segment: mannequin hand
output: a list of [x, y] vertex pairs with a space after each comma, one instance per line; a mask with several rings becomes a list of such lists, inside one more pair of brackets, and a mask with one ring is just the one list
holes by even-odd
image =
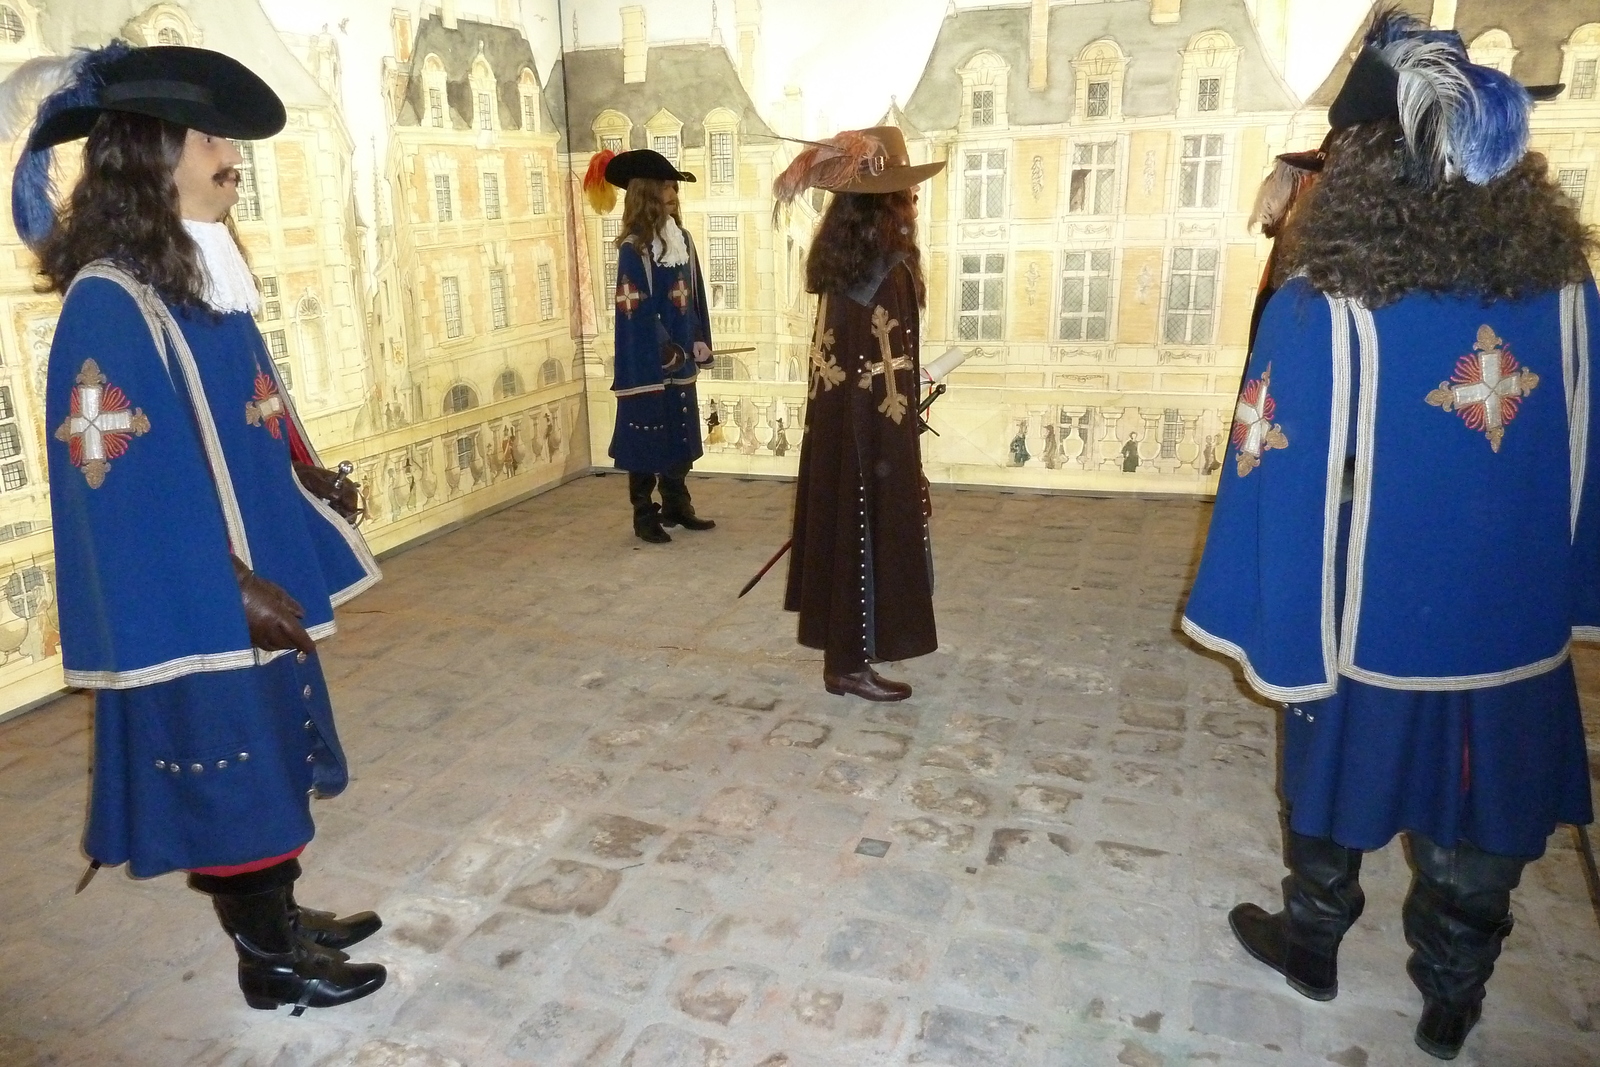
[[303, 608], [281, 587], [256, 575], [238, 557], [232, 556], [232, 562], [240, 590], [251, 642], [253, 646], [269, 651], [294, 649], [310, 655], [315, 653], [315, 644], [299, 621], [304, 615]]
[[697, 340], [693, 345], [693, 359], [697, 365], [706, 365], [714, 362], [714, 357], [711, 350], [707, 344]]

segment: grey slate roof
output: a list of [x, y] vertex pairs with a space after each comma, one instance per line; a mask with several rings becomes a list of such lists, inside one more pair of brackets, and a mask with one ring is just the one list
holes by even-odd
[[1183, 50], [1194, 36], [1209, 29], [1223, 30], [1241, 50], [1235, 94], [1236, 109], [1245, 112], [1292, 111], [1299, 105], [1266, 56], [1242, 0], [1184, 0], [1179, 21], [1168, 25], [1151, 24], [1149, 0], [1111, 0], [1050, 7], [1048, 18], [1048, 83], [1042, 91], [1028, 88], [1029, 5], [962, 9], [946, 15], [922, 76], [904, 110], [911, 121], [925, 131], [955, 128], [961, 101], [960, 67], [979, 51], [993, 51], [1010, 65], [1007, 112], [1012, 126], [1062, 123], [1072, 114], [1075, 79], [1071, 64], [1086, 45], [1106, 36], [1115, 40], [1129, 58], [1124, 80], [1123, 115], [1130, 117], [1159, 116], [1176, 112]]
[[[333, 102], [289, 49], [257, 0], [186, 0], [181, 6], [203, 35], [201, 46], [228, 54], [250, 68], [278, 93], [288, 107], [333, 107]], [[154, 7], [157, 0], [45, 0], [39, 13], [41, 35], [51, 51], [62, 55], [74, 47], [100, 47], [121, 34], [125, 25]]]
[[704, 146], [704, 116], [720, 106], [740, 115], [739, 130], [743, 136], [773, 136], [773, 132], [758, 113], [724, 47], [712, 44], [651, 45], [647, 52], [645, 81], [626, 85], [623, 80], [623, 53], [621, 47], [566, 51], [550, 73], [550, 113], [574, 135], [574, 151], [594, 150], [591, 129], [598, 114], [610, 108], [627, 116], [633, 124], [631, 148], [646, 148], [644, 124], [664, 108], [683, 122], [682, 143], [685, 148]]
[[524, 69], [532, 73], [536, 86], [540, 81], [531, 46], [522, 32], [514, 28], [459, 18], [455, 29], [446, 29], [437, 11], [421, 21], [416, 31], [404, 102], [397, 109], [396, 125], [418, 126], [424, 111], [422, 74], [427, 55], [437, 55], [445, 70], [447, 114], [452, 128], [460, 130], [472, 129], [474, 112], [470, 79], [471, 71], [480, 49], [496, 80], [498, 117], [502, 129], [521, 129], [522, 121], [519, 80]]
[[[1579, 25], [1600, 20], [1600, 4], [1593, 0], [1459, 0], [1455, 27], [1468, 44], [1487, 30], [1497, 28], [1507, 32], [1518, 52], [1511, 73], [1526, 84], [1549, 84], [1560, 80], [1564, 56], [1561, 46]], [[1329, 108], [1351, 67], [1351, 54], [1357, 50], [1368, 26], [1365, 19], [1327, 78], [1306, 102], [1320, 108]], [[1405, 0], [1397, 6], [1427, 21], [1433, 5], [1427, 0]]]

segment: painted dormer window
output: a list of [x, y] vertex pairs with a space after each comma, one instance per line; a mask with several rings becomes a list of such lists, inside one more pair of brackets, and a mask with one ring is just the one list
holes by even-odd
[[1478, 65], [1492, 68], [1509, 75], [1518, 52], [1509, 34], [1499, 29], [1492, 29], [1485, 32], [1472, 41], [1468, 49], [1472, 62]]
[[423, 80], [425, 108], [424, 124], [433, 128], [444, 129], [449, 125], [445, 89], [445, 71], [442, 62], [436, 54], [430, 54], [425, 57], [423, 64]]
[[531, 71], [524, 69], [519, 77], [518, 85], [520, 120], [520, 128], [525, 132], [537, 132], [539, 128], [538, 115], [538, 89], [536, 80]]
[[1117, 120], [1121, 118], [1123, 81], [1127, 62], [1126, 57], [1116, 42], [1108, 38], [1093, 42], [1085, 47], [1073, 62], [1074, 78], [1074, 119], [1079, 122]]
[[1183, 64], [1179, 94], [1179, 114], [1184, 115], [1211, 115], [1232, 113], [1234, 109], [1234, 91], [1237, 78], [1237, 67], [1241, 51], [1227, 33], [1213, 30], [1198, 34], [1183, 52]]
[[619, 152], [625, 151], [630, 142], [632, 123], [627, 116], [615, 110], [605, 109], [597, 116], [592, 127], [598, 149]]
[[675, 167], [681, 167], [682, 122], [668, 110], [662, 108], [646, 124], [649, 147], [663, 156]]
[[484, 57], [480, 54], [474, 62], [469, 79], [473, 102], [474, 128], [480, 131], [489, 131], [498, 128], [498, 116], [495, 104], [496, 88], [493, 73]]
[[963, 105], [961, 123], [965, 129], [979, 129], [1007, 125], [1009, 68], [1003, 59], [992, 51], [979, 51], [957, 70], [962, 82]]
[[1567, 87], [1563, 98], [1578, 101], [1592, 101], [1600, 98], [1600, 40], [1600, 22], [1578, 26], [1562, 47], [1564, 53], [1562, 81]]
[[703, 121], [703, 127], [705, 131], [707, 164], [709, 172], [710, 192], [724, 194], [731, 193], [736, 171], [736, 132], [739, 119], [734, 112], [726, 108], [717, 108], [707, 113]]
[[13, 44], [20, 44], [27, 36], [26, 27], [20, 14], [16, 9], [8, 5], [0, 5], [0, 43]]
[[203, 36], [183, 8], [171, 3], [158, 3], [148, 8], [143, 15], [129, 22], [127, 36], [135, 43], [166, 46], [177, 45], [197, 46], [203, 43]]

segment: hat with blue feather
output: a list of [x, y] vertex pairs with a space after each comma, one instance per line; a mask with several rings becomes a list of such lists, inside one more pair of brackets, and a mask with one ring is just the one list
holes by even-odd
[[1534, 101], [1555, 96], [1562, 85], [1525, 86], [1499, 70], [1473, 63], [1458, 32], [1438, 29], [1391, 7], [1376, 14], [1344, 83], [1329, 110], [1328, 119], [1334, 133], [1361, 123], [1397, 121], [1403, 130], [1406, 145], [1422, 176], [1432, 182], [1462, 178], [1476, 185], [1487, 184], [1511, 170], [1528, 150], [1530, 112]]
[[243, 140], [264, 139], [281, 131], [287, 116], [280, 98], [266, 83], [237, 60], [212, 50], [181, 46], [133, 47], [120, 40], [98, 49], [79, 49], [63, 57], [39, 57], [23, 63], [0, 87], [0, 138], [12, 140], [26, 127], [29, 136], [16, 166], [12, 189], [13, 218], [19, 235], [32, 248], [49, 235], [56, 219], [51, 168], [53, 146], [87, 136], [103, 112], [117, 112], [146, 115], [209, 134]]

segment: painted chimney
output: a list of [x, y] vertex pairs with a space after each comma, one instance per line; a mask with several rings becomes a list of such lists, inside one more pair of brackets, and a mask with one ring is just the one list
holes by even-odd
[[1431, 28], [1447, 30], [1455, 28], [1458, 4], [1456, 0], [1433, 0], [1430, 22]]
[[628, 84], [641, 83], [646, 80], [646, 63], [647, 55], [645, 10], [643, 6], [635, 5], [622, 8], [621, 13], [623, 32], [623, 81]]
[[1048, 38], [1049, 0], [1031, 0], [1029, 28], [1029, 70], [1028, 85], [1031, 90], [1043, 90], [1048, 84]]
[[442, 0], [440, 10], [442, 26], [446, 29], [454, 31], [457, 27], [457, 7], [456, 0]]
[[740, 78], [746, 90], [754, 99], [760, 90], [757, 84], [759, 71], [759, 43], [761, 16], [761, 6], [759, 0], [736, 0], [735, 5], [738, 62]]
[[1180, 21], [1182, 0], [1151, 0], [1151, 8], [1150, 19], [1153, 24], [1171, 24]]

